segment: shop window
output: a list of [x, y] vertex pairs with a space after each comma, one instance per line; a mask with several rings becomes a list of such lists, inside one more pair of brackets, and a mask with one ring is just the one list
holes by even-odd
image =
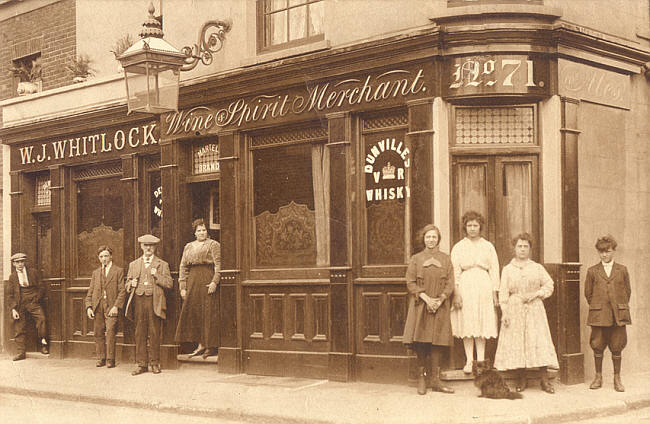
[[119, 264], [124, 264], [123, 244], [124, 236], [123, 213], [124, 206], [123, 199], [123, 190], [119, 175], [101, 178], [77, 181], [76, 218], [77, 250], [77, 271], [79, 277], [88, 277], [97, 266], [96, 251], [100, 245], [110, 245], [113, 250], [113, 260]]
[[323, 36], [324, 0], [258, 0], [258, 50], [262, 51], [277, 48], [286, 48], [322, 40]]
[[403, 127], [407, 121], [406, 114], [363, 119], [363, 159], [362, 167], [364, 178], [363, 200], [365, 205], [366, 244], [365, 253], [365, 264], [370, 265], [380, 265], [405, 264], [407, 251], [407, 235], [406, 218], [410, 188], [408, 182], [411, 157], [405, 141], [406, 131]]
[[258, 149], [252, 151], [253, 169], [253, 229], [255, 266], [260, 267], [296, 267], [323, 266], [329, 264], [329, 197], [328, 150], [323, 143], [301, 143], [297, 144]]
[[51, 206], [51, 202], [50, 181], [49, 174], [44, 174], [36, 177], [35, 203], [37, 207], [44, 207]]

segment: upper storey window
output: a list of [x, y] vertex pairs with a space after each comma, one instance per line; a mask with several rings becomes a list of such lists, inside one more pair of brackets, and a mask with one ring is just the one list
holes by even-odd
[[324, 39], [323, 28], [324, 5], [322, 0], [258, 0], [258, 51], [265, 51], [286, 48], [317, 41]]

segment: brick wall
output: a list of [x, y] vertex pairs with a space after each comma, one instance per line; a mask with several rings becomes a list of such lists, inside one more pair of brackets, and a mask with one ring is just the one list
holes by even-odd
[[13, 90], [13, 78], [9, 73], [10, 64], [16, 55], [29, 54], [39, 50], [41, 55], [42, 75], [42, 89], [46, 90], [72, 84], [72, 76], [65, 66], [76, 54], [76, 23], [75, 0], [63, 0], [8, 19], [0, 23], [0, 100], [15, 97]]

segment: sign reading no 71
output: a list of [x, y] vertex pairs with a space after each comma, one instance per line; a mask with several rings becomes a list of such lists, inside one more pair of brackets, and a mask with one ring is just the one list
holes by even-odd
[[454, 58], [448, 65], [447, 75], [449, 75], [448, 86], [448, 95], [482, 94], [515, 93], [546, 92], [548, 83], [548, 61], [521, 55], [517, 56], [497, 56], [467, 57]]

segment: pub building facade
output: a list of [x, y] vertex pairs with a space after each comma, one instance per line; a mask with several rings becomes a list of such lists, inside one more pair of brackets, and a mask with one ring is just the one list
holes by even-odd
[[[548, 7], [543, 12], [494, 15], [449, 14], [435, 19], [429, 27], [391, 37], [242, 68], [180, 88], [179, 111], [158, 116], [127, 115], [123, 103], [26, 125], [4, 126], [0, 135], [10, 149], [11, 251], [24, 251], [40, 265], [48, 288], [47, 307], [52, 354], [58, 357], [93, 357], [92, 326], [82, 306], [99, 244], [112, 245], [114, 262], [123, 267], [141, 254], [136, 239], [145, 232], [162, 238], [157, 254], [170, 263], [176, 288], [167, 293], [167, 317], [163, 334], [163, 368], [174, 368], [184, 347], [173, 342], [180, 305], [176, 279], [183, 246], [192, 239], [191, 220], [204, 217], [211, 236], [221, 242], [220, 317], [219, 372], [295, 376], [345, 381], [406, 382], [413, 360], [401, 342], [408, 301], [404, 276], [409, 256], [421, 248], [414, 233], [425, 224], [434, 223], [441, 229], [443, 252], [462, 238], [461, 214], [473, 208], [487, 217], [483, 236], [494, 243], [502, 267], [512, 258], [511, 237], [525, 230], [534, 235], [533, 258], [546, 266], [556, 282], [555, 292], [546, 305], [564, 383], [583, 382], [586, 349], [581, 345], [578, 144], [584, 129], [576, 119], [585, 99], [601, 119], [613, 113], [630, 113], [634, 84], [647, 88], [641, 66], [650, 60], [650, 52], [561, 23]], [[117, 361], [134, 359], [133, 327], [121, 318]], [[447, 358], [448, 369], [460, 368], [465, 360], [459, 343]], [[486, 18], [509, 29], [483, 24]]]

